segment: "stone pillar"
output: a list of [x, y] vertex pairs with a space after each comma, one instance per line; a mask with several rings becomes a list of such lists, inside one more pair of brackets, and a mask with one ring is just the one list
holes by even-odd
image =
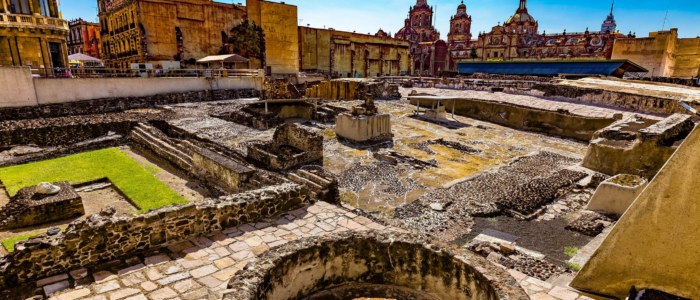
[[7, 0], [0, 0], [1, 3], [2, 1], [2, 11], [6, 13], [8, 12], [7, 3], [6, 4]]

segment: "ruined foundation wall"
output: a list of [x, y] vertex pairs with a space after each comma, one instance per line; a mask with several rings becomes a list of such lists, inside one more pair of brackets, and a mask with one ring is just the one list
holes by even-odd
[[696, 128], [675, 153], [668, 162], [632, 205], [574, 280], [570, 286], [583, 290], [624, 299], [633, 285], [639, 290], [645, 289], [654, 289], [689, 299], [700, 299], [700, 274], [695, 267], [700, 265], [700, 241], [697, 237], [700, 226], [700, 205], [697, 200], [700, 193], [700, 158], [697, 154], [700, 147], [700, 129]]
[[122, 120], [112, 122], [96, 123], [80, 123], [32, 128], [0, 129], [0, 146], [5, 147], [16, 145], [36, 145], [42, 147], [68, 145], [104, 136], [111, 132], [124, 136], [134, 127], [136, 121]]
[[162, 208], [145, 214], [116, 216], [113, 211], [104, 211], [100, 214], [73, 223], [63, 232], [53, 236], [43, 235], [17, 244], [14, 252], [0, 259], [0, 288], [6, 287], [79, 268], [135, 255], [146, 250], [247, 223], [254, 222], [309, 205], [311, 200], [308, 196], [308, 190], [302, 186], [291, 184], [284, 184], [267, 188], [235, 195], [221, 199], [210, 199], [200, 203]]
[[480, 299], [494, 300], [498, 299], [521, 300], [528, 299], [527, 295], [505, 271], [470, 253], [437, 245], [432, 241], [406, 234], [369, 232], [358, 233], [345, 232], [310, 238], [290, 243], [267, 252], [255, 262], [237, 273], [229, 284], [230, 292], [223, 297], [227, 300], [293, 299], [351, 299], [363, 296], [425, 300], [446, 299], [457, 300]]
[[[612, 124], [615, 120], [611, 118], [595, 118], [575, 115], [565, 112], [542, 110], [505, 103], [464, 98], [456, 100], [455, 109], [456, 114], [517, 129], [544, 133], [567, 138], [571, 138], [586, 142], [590, 141], [595, 132]], [[426, 97], [409, 97], [411, 104], [415, 106], [420, 98], [420, 107], [431, 108], [436, 100]], [[452, 102], [443, 100], [442, 103], [447, 103], [447, 109], [451, 110]]]
[[687, 110], [680, 106], [677, 100], [671, 99], [617, 92], [595, 89], [567, 86], [555, 84], [540, 84], [533, 86], [533, 89], [544, 92], [544, 97], [563, 97], [586, 103], [589, 103], [602, 106], [616, 107], [638, 112], [657, 114], [670, 115], [676, 113], [687, 113]]
[[261, 91], [253, 89], [235, 90], [219, 90], [213, 91], [209, 90], [162, 94], [150, 96], [138, 97], [126, 97], [99, 99], [42, 105], [38, 106], [8, 107], [0, 107], [0, 120], [14, 120], [55, 117], [120, 112], [131, 109], [148, 108], [152, 108], [160, 105], [184, 103], [214, 101], [244, 98], [258, 97]]
[[239, 164], [215, 152], [203, 148], [192, 153], [192, 159], [193, 165], [203, 171], [207, 176], [211, 176], [229, 190], [234, 191], [238, 191], [242, 190], [254, 174], [254, 170]]
[[335, 130], [337, 135], [343, 138], [358, 142], [364, 142], [368, 141], [388, 139], [392, 137], [391, 124], [391, 116], [387, 114], [371, 116], [363, 116], [355, 117], [349, 114], [342, 114], [337, 116], [336, 121]]

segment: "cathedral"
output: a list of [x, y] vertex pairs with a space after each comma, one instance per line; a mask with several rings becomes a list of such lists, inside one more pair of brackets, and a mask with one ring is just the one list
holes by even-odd
[[477, 57], [483, 60], [499, 61], [503, 60], [530, 59], [610, 59], [615, 39], [631, 36], [618, 33], [612, 9], [610, 14], [601, 26], [601, 31], [591, 31], [587, 28], [584, 32], [539, 33], [537, 20], [529, 12], [527, 6], [527, 0], [520, 0], [519, 6], [515, 13], [504, 23], [493, 27], [489, 33], [480, 33], [476, 42], [473, 46], [476, 50]]
[[411, 74], [422, 76], [438, 76], [445, 71], [454, 71], [458, 61], [469, 60], [500, 61], [507, 60], [572, 59], [610, 59], [615, 39], [634, 36], [618, 33], [614, 13], [614, 0], [609, 14], [602, 24], [599, 31], [592, 31], [587, 28], [584, 32], [540, 33], [538, 20], [528, 11], [527, 0], [519, 0], [519, 4], [514, 14], [503, 23], [493, 27], [490, 32], [481, 32], [475, 37], [471, 33], [472, 16], [468, 14], [467, 7], [463, 0], [457, 7], [456, 14], [450, 17], [450, 27], [446, 42], [440, 38], [440, 33], [435, 29], [434, 10], [426, 0], [417, 0], [416, 4], [409, 8], [409, 13], [404, 25], [394, 37], [410, 42]]
[[434, 28], [434, 8], [428, 5], [427, 0], [417, 0], [416, 5], [409, 8], [409, 14], [404, 25], [395, 35], [396, 39], [404, 40], [410, 42], [410, 57], [412, 74], [422, 76], [433, 76], [438, 75], [449, 68], [449, 59], [448, 46], [445, 41], [440, 39], [440, 33]]

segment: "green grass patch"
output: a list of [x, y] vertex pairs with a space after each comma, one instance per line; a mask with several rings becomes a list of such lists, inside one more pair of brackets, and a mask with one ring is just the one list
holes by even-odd
[[22, 241], [26, 241], [35, 236], [41, 235], [44, 232], [32, 232], [34, 233], [29, 233], [15, 236], [2, 240], [2, 244], [7, 251], [11, 253], [12, 252], [14, 252], [14, 247], [16, 243]]
[[[14, 247], [17, 242], [26, 241], [33, 237], [40, 235], [45, 233], [45, 231], [41, 231], [39, 232], [33, 232], [19, 235], [4, 239], [1, 242], [4, 248], [9, 252], [14, 252]], [[67, 226], [62, 226], [58, 228], [62, 231], [65, 231], [68, 226], [66, 225]]]
[[60, 158], [22, 165], [0, 168], [0, 179], [4, 184], [9, 195], [13, 196], [22, 188], [35, 185], [42, 182], [50, 182], [67, 181], [72, 185], [84, 183], [106, 178], [139, 208], [138, 213], [142, 213], [165, 206], [176, 204], [185, 204], [189, 202], [182, 197], [119, 149], [113, 148], [98, 150]]
[[566, 263], [566, 267], [575, 272], [579, 272], [582, 268], [582, 266], [576, 263], [568, 262]]
[[579, 250], [577, 247], [565, 247], [564, 253], [570, 257], [572, 257], [572, 258], [578, 254]]

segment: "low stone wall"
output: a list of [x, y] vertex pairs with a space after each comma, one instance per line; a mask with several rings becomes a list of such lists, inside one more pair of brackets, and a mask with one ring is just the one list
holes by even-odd
[[310, 238], [287, 244], [267, 252], [235, 275], [229, 284], [230, 292], [223, 296], [225, 300], [299, 299], [349, 299], [369, 297], [428, 300], [445, 299], [456, 300], [479, 299], [494, 299], [524, 300], [529, 298], [508, 273], [485, 260], [467, 251], [434, 244], [432, 240], [407, 234], [369, 232], [359, 233], [345, 232]]
[[242, 90], [209, 90], [184, 92], [161, 94], [149, 96], [131, 97], [107, 98], [58, 103], [44, 104], [36, 106], [10, 107], [6, 107], [0, 108], [0, 119], [5, 120], [13, 120], [70, 116], [83, 115], [101, 113], [121, 112], [129, 109], [152, 108], [161, 105], [196, 102], [214, 101], [244, 98], [250, 98], [257, 97], [261, 94], [258, 90], [250, 89]]
[[102, 114], [71, 116], [54, 118], [43, 118], [28, 120], [12, 120], [0, 122], [0, 147], [6, 147], [14, 145], [26, 145], [31, 144], [43, 147], [69, 145], [105, 136], [111, 132], [125, 137], [138, 122], [168, 118], [170, 114], [164, 113], [115, 113], [111, 114]]
[[[656, 114], [670, 115], [676, 113], [689, 113], [679, 103], [677, 100], [618, 92], [608, 91], [600, 89], [594, 89], [561, 85], [557, 84], [540, 84], [533, 86], [533, 89], [544, 92], [544, 96], [549, 97], [563, 97], [582, 102], [605, 106], [617, 107], [632, 111]], [[691, 105], [698, 109], [700, 105]]]
[[391, 129], [391, 117], [389, 114], [385, 114], [369, 116], [354, 116], [348, 113], [337, 116], [336, 120], [335, 131], [338, 136], [349, 140], [357, 142], [378, 141], [390, 139], [393, 137]]
[[17, 244], [14, 252], [0, 259], [0, 288], [8, 287], [39, 278], [53, 275], [74, 269], [135, 255], [146, 250], [247, 223], [254, 222], [309, 205], [311, 200], [307, 189], [300, 185], [284, 184], [259, 190], [238, 194], [220, 199], [211, 199], [199, 203], [162, 208], [145, 214], [116, 216], [113, 209], [70, 224], [65, 231], [52, 236], [44, 235]]
[[[516, 105], [508, 103], [464, 98], [454, 98], [456, 102], [454, 106], [456, 114], [517, 129], [544, 133], [587, 142], [591, 140], [595, 132], [612, 124], [615, 120], [611, 118], [597, 118], [575, 115], [565, 111], [551, 111]], [[432, 108], [438, 97], [422, 96], [408, 97], [412, 105], [419, 105], [425, 108]], [[453, 99], [439, 98], [444, 103]]]

